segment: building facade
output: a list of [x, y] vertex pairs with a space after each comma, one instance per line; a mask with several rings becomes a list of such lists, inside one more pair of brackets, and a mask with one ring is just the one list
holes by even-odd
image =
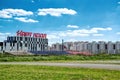
[[[99, 42], [94, 41], [90, 42], [86, 41], [85, 42], [83, 41], [79, 41], [77, 42], [66, 42], [64, 43], [65, 49], [63, 50], [72, 51], [87, 52], [95, 54], [102, 53], [115, 54], [119, 54], [120, 52], [120, 42], [119, 41], [115, 42], [107, 41], [109, 42], [101, 41], [97, 41]], [[57, 43], [56, 45], [55, 43], [52, 49], [53, 50], [61, 51], [59, 50], [61, 50], [60, 45], [62, 44]], [[58, 46], [57, 49], [55, 48], [54, 47], [54, 46]]]
[[44, 51], [48, 50], [48, 39], [46, 38], [46, 34], [34, 33], [28, 32], [18, 31], [16, 36], [8, 36], [7, 39], [8, 40], [6, 40], [2, 43], [1, 44], [0, 50], [1, 48], [1, 50], [6, 52], [13, 51]]

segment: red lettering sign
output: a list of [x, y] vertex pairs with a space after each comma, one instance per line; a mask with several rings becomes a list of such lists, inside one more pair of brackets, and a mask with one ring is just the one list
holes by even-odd
[[38, 38], [36, 37], [42, 38], [46, 38], [46, 34], [35, 33], [34, 32], [33, 37], [35, 37]]
[[[19, 30], [18, 32], [17, 30], [17, 36], [27, 36], [32, 37], [32, 32], [24, 32]], [[38, 38], [46, 38], [47, 34], [35, 33], [34, 32], [33, 37]]]
[[29, 32], [17, 31], [17, 36], [30, 36], [31, 37], [33, 35], [31, 34], [33, 33]]

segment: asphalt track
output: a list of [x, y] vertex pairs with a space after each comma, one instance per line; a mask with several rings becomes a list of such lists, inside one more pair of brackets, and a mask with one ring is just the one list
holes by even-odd
[[57, 62], [59, 63], [55, 62], [0, 62], [0, 65], [36, 65], [49, 66], [57, 66], [70, 67], [76, 67], [89, 68], [94, 68], [103, 69], [116, 70], [120, 70], [120, 65], [112, 64], [103, 64], [99, 63], [101, 64], [91, 63], [70, 63], [72, 62], [63, 63]]

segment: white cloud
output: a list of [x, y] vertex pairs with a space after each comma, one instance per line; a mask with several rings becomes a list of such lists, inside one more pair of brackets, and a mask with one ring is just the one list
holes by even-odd
[[75, 39], [68, 39], [64, 41], [68, 42], [74, 42], [78, 40]]
[[93, 34], [93, 36], [104, 36], [104, 34]]
[[60, 31], [52, 33], [52, 35], [56, 36], [57, 37], [86, 37], [90, 36], [91, 33], [93, 36], [104, 36], [104, 34], [100, 34], [99, 31], [109, 31], [113, 29], [111, 28], [107, 27], [109, 28], [98, 28], [84, 29], [72, 30]]
[[105, 39], [92, 39], [89, 41], [97, 41], [95, 42], [104, 41], [109, 41]]
[[[73, 41], [75, 38], [77, 40], [85, 38], [87, 39], [91, 37], [92, 35], [92, 38], [99, 38], [99, 37], [96, 36], [102, 36], [100, 38], [103, 37], [101, 38], [103, 38], [104, 34], [100, 34], [101, 31], [107, 32], [105, 31], [110, 31], [113, 29], [109, 27], [104, 28], [98, 27], [93, 27], [95, 28], [85, 29], [81, 29], [71, 30], [61, 31], [57, 31], [51, 32], [51, 31], [47, 34], [50, 34], [48, 36], [48, 40], [49, 38], [51, 43], [60, 42], [61, 39], [63, 39], [67, 41]], [[92, 39], [92, 41], [95, 40], [100, 41], [104, 39], [93, 39]], [[54, 42], [51, 42], [52, 41]]]
[[48, 37], [46, 38], [51, 39], [59, 39], [59, 36], [52, 34], [46, 36]]
[[119, 35], [120, 35], [120, 32], [115, 33]]
[[0, 18], [12, 18], [14, 16], [26, 16], [33, 15], [33, 12], [24, 10], [22, 9], [13, 9], [9, 8], [11, 9], [4, 9], [0, 10]]
[[67, 28], [79, 28], [79, 26], [75, 25], [67, 25]]
[[80, 33], [75, 31], [75, 30], [71, 31], [64, 31], [59, 33], [58, 35], [62, 37], [85, 37], [90, 35], [88, 34]]
[[39, 21], [31, 19], [28, 19], [23, 17], [17, 18], [17, 17], [13, 19], [15, 19], [19, 21], [28, 23], [31, 22], [29, 23], [34, 23], [39, 22]]
[[44, 16], [49, 14], [49, 15], [58, 17], [62, 15], [63, 14], [74, 15], [78, 13], [74, 10], [65, 8], [47, 8], [45, 9], [38, 9], [38, 15], [40, 15]]
[[117, 3], [120, 4], [120, 2]]
[[111, 28], [107, 27], [109, 28], [96, 28], [86, 29], [74, 30], [74, 32], [87, 34], [94, 33], [98, 33], [98, 31], [109, 31], [113, 29]]
[[0, 36], [6, 36], [12, 34], [10, 33], [1, 33], [0, 31]]
[[94, 31], [95, 29], [97, 31], [98, 30], [103, 31], [108, 30], [112, 30], [112, 28], [108, 27], [106, 28], [94, 28], [90, 29]]
[[[48, 39], [51, 39], [49, 40], [50, 44], [57, 42], [60, 42], [61, 39], [65, 39], [67, 41], [75, 41], [79, 39], [84, 37], [85, 38], [89, 38], [91, 36], [95, 37], [96, 38], [96, 37], [99, 38], [99, 37], [96, 36], [102, 36], [100, 37], [104, 36], [104, 34], [100, 34], [99, 32], [104, 31], [109, 31], [113, 29], [109, 27], [105, 28], [101, 28], [97, 27], [99, 28], [94, 27], [96, 28], [86, 29], [81, 29], [71, 30], [61, 31], [57, 31], [51, 32], [51, 30], [49, 34], [48, 32]], [[93, 39], [91, 40], [94, 41], [95, 40], [96, 41], [100, 41], [104, 39]]]
[[7, 37], [8, 36], [12, 34], [10, 33], [1, 33], [0, 31], [0, 41], [4, 41]]
[[33, 0], [30, 2], [34, 3], [36, 1]]

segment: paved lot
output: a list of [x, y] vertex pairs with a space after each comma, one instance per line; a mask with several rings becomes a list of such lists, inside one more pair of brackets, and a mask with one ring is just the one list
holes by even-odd
[[38, 65], [51, 66], [60, 66], [73, 67], [79, 67], [90, 68], [94, 68], [105, 69], [116, 70], [120, 70], [120, 65], [112, 64], [101, 64], [87, 63], [73, 63], [69, 62], [65, 63], [62, 63], [58, 62], [60, 63], [54, 62], [0, 62], [0, 66], [2, 64], [3, 65], [12, 64], [13, 65], [17, 65], [15, 64], [20, 65]]

